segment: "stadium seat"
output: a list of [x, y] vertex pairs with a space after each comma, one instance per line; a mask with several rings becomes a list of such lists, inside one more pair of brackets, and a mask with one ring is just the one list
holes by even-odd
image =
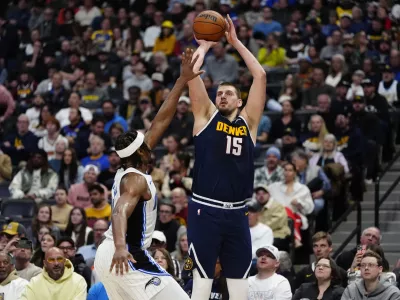
[[4, 199], [1, 204], [1, 215], [8, 218], [18, 217], [27, 218], [32, 218], [34, 215], [37, 206], [36, 205], [35, 201], [34, 201], [30, 199]]
[[0, 198], [5, 198], [10, 197], [9, 186], [10, 183], [8, 182], [1, 182], [0, 185]]

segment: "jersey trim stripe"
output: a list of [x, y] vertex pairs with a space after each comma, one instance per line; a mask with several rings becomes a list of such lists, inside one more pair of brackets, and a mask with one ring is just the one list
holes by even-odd
[[250, 261], [250, 264], [244, 276], [243, 275], [243, 279], [246, 279], [248, 276], [248, 274], [252, 265], [252, 261]]
[[251, 135], [250, 128], [246, 120], [243, 116], [239, 115], [238, 119], [239, 118], [241, 118], [245, 123], [248, 129], [249, 134], [251, 139], [253, 143], [253, 145], [256, 145], [256, 142], [254, 141], [252, 136]]
[[[192, 195], [196, 197], [197, 198], [198, 198], [212, 202], [222, 204], [228, 203], [226, 202], [225, 202], [213, 199], [207, 197], [201, 196], [193, 192]], [[246, 202], [244, 201], [241, 201], [237, 202], [228, 202], [231, 204], [235, 204], [233, 205], [237, 204], [235, 205], [243, 204]]]
[[146, 204], [148, 203], [144, 202], [143, 209], [143, 221], [142, 234], [141, 245], [141, 249], [144, 245], [144, 243], [146, 231]]
[[151, 255], [150, 256], [147, 250], [143, 251], [145, 252], [145, 254], [153, 265], [157, 267], [158, 270], [162, 273], [167, 273], [158, 263], [157, 264]]
[[222, 209], [226, 209], [230, 210], [235, 209], [240, 209], [245, 207], [245, 205], [233, 207], [227, 205], [232, 204], [228, 202], [225, 202], [225, 205], [227, 206], [219, 205], [215, 205], [205, 202], [198, 200], [192, 197], [192, 201], [193, 201], [200, 204], [211, 207]]
[[208, 126], [212, 121], [215, 116], [217, 115], [218, 111], [218, 109], [216, 109], [216, 110], [209, 120], [203, 128], [196, 134], [195, 135], [195, 136], [199, 136]]
[[197, 257], [197, 256], [193, 243], [191, 243], [188, 251], [190, 255], [192, 250], [193, 251], [193, 255], [196, 262], [196, 268], [200, 274], [200, 272], [203, 274], [201, 274], [203, 278], [208, 279], [208, 277], [202, 266], [199, 261]]

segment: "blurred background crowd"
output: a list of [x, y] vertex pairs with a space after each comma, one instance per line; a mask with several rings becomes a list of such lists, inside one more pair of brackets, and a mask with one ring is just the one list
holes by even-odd
[[[276, 299], [290, 299], [297, 289], [294, 299], [313, 297], [298, 293], [311, 290], [318, 284], [333, 287], [331, 300], [344, 292], [335, 287], [365, 279], [366, 270], [390, 271], [380, 243], [381, 235], [377, 228], [368, 228], [362, 233], [361, 248], [342, 253], [336, 263], [329, 257], [333, 242], [327, 232], [352, 201], [361, 201], [366, 186], [375, 180], [383, 164], [393, 157], [399, 129], [396, 112], [400, 104], [400, 51], [400, 2], [393, 0], [368, 1], [346, 0], [83, 0], [1, 0], [0, 7], [0, 196], [2, 200], [0, 250], [14, 253], [14, 264], [20, 277], [29, 280], [44, 269], [50, 274], [52, 265], [46, 257], [47, 250], [56, 245], [84, 279], [88, 288], [97, 282], [93, 265], [96, 248], [108, 226], [111, 217], [110, 192], [120, 161], [113, 146], [118, 135], [130, 130], [146, 131], [179, 75], [181, 54], [187, 48], [197, 48], [192, 29], [193, 20], [200, 11], [211, 9], [232, 17], [239, 38], [267, 71], [267, 103], [258, 131], [255, 158], [254, 196], [248, 202], [254, 262], [251, 272], [251, 294], [248, 299], [261, 299], [281, 290], [282, 279], [270, 279], [277, 271], [289, 280], [289, 294]], [[187, 207], [191, 195], [193, 156], [192, 136], [193, 120], [190, 98], [186, 90], [180, 97], [175, 116], [160, 145], [155, 149], [149, 169], [157, 188], [160, 205], [153, 245], [155, 259], [181, 282], [190, 294], [190, 265], [185, 262], [188, 250], [186, 233]], [[240, 86], [242, 99], [246, 100], [252, 79], [242, 60], [223, 39], [214, 46], [205, 59], [203, 80], [211, 101], [215, 100], [217, 85], [225, 80]], [[215, 292], [209, 299], [227, 299], [217, 263]], [[384, 277], [391, 285], [397, 285], [396, 271]], [[296, 274], [292, 265], [308, 265]], [[69, 265], [57, 256], [51, 261]], [[309, 263], [312, 251], [317, 262]], [[0, 255], [0, 261], [10, 259]]]

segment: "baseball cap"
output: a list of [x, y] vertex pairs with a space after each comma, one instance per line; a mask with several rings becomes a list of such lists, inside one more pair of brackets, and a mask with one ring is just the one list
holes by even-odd
[[295, 131], [290, 128], [286, 128], [283, 133], [282, 137], [285, 136], [292, 136], [292, 137], [296, 136]]
[[230, 7], [232, 7], [232, 1], [230, 0], [220, 0], [220, 5], [226, 5]]
[[370, 86], [375, 84], [371, 81], [371, 80], [370, 78], [366, 78], [362, 81], [362, 85], [366, 86]]
[[261, 184], [257, 185], [254, 189], [255, 192], [257, 192], [257, 191], [262, 189], [263, 190], [267, 192], [269, 192], [268, 189], [267, 185], [263, 184]]
[[365, 73], [361, 70], [356, 70], [354, 73], [354, 75], [356, 75], [360, 76], [365, 77]]
[[393, 71], [390, 65], [384, 65], [382, 69], [382, 72], [387, 72], [392, 73]]
[[14, 236], [17, 235], [21, 236], [22, 235], [26, 235], [26, 231], [25, 227], [21, 224], [17, 222], [10, 222], [9, 224], [5, 224], [1, 233], [3, 233]]
[[275, 259], [278, 260], [279, 260], [279, 251], [275, 246], [271, 245], [267, 245], [262, 247], [258, 249], [257, 248], [256, 255], [258, 257], [260, 257], [262, 253], [262, 252], [267, 251], [272, 254]]
[[109, 155], [113, 153], [116, 153], [116, 151], [115, 147], [112, 147], [108, 149], [107, 154]]
[[151, 77], [152, 80], [162, 82], [164, 81], [164, 77], [162, 73], [155, 72], [157, 73], [153, 73]]
[[271, 147], [267, 150], [265, 155], [267, 156], [271, 155], [271, 154], [275, 156], [280, 160], [281, 156], [280, 150], [277, 147], [273, 146]]
[[100, 170], [99, 169], [96, 165], [90, 164], [89, 164], [85, 166], [84, 169], [84, 173], [85, 173], [91, 170], [95, 170], [93, 171], [97, 174], [95, 175], [99, 175], [100, 174]]
[[191, 102], [189, 97], [185, 96], [181, 96], [178, 101], [178, 103], [181, 102], [185, 102], [186, 104], [190, 105]]
[[348, 13], [344, 13], [339, 17], [342, 18], [346, 17], [352, 20], [352, 15]]
[[152, 235], [152, 239], [158, 240], [160, 242], [165, 243], [167, 242], [165, 234], [163, 232], [155, 230]]
[[170, 28], [173, 29], [174, 27], [174, 26], [173, 22], [172, 22], [168, 20], [167, 20], [163, 22], [161, 26], [162, 27], [166, 28]]
[[338, 83], [337, 87], [340, 87], [341, 86], [349, 88], [351, 86], [350, 82], [349, 82], [345, 80], [342, 80]]
[[353, 103], [363, 103], [365, 102], [365, 98], [363, 96], [359, 95], [355, 95], [353, 99]]

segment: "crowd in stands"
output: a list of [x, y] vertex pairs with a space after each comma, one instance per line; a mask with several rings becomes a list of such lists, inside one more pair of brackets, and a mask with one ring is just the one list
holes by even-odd
[[[382, 236], [378, 228], [365, 228], [358, 248], [342, 253], [335, 262], [331, 257], [332, 240], [328, 232], [333, 221], [341, 216], [351, 201], [361, 201], [366, 184], [375, 180], [382, 162], [391, 160], [398, 131], [396, 112], [400, 105], [400, 34], [400, 2], [393, 0], [368, 1], [352, 0], [23, 0], [1, 0], [0, 5], [0, 194], [3, 210], [14, 203], [18, 206], [12, 215], [1, 215], [3, 229], [0, 235], [0, 292], [10, 299], [87, 299], [108, 299], [93, 267], [96, 250], [111, 219], [110, 193], [120, 160], [113, 146], [118, 136], [129, 130], [146, 131], [179, 75], [181, 54], [187, 48], [197, 48], [191, 25], [199, 12], [210, 8], [232, 18], [239, 38], [267, 71], [267, 103], [258, 130], [255, 152], [254, 196], [247, 202], [252, 243], [253, 262], [251, 270], [249, 299], [365, 299], [399, 299], [400, 270], [391, 271], [380, 243]], [[149, 164], [149, 173], [153, 178], [160, 201], [158, 218], [151, 248], [154, 259], [173, 276], [190, 296], [192, 286], [186, 227], [192, 182], [193, 150], [191, 100], [186, 90], [179, 98], [176, 114]], [[202, 78], [211, 101], [215, 101], [218, 84], [227, 81], [238, 85], [245, 102], [253, 79], [242, 60], [229, 44], [221, 39], [206, 56]], [[229, 299], [221, 265], [217, 262], [211, 299]], [[307, 264], [304, 268], [295, 273], [294, 265]], [[315, 257], [310, 264], [309, 255], [312, 251]]]

